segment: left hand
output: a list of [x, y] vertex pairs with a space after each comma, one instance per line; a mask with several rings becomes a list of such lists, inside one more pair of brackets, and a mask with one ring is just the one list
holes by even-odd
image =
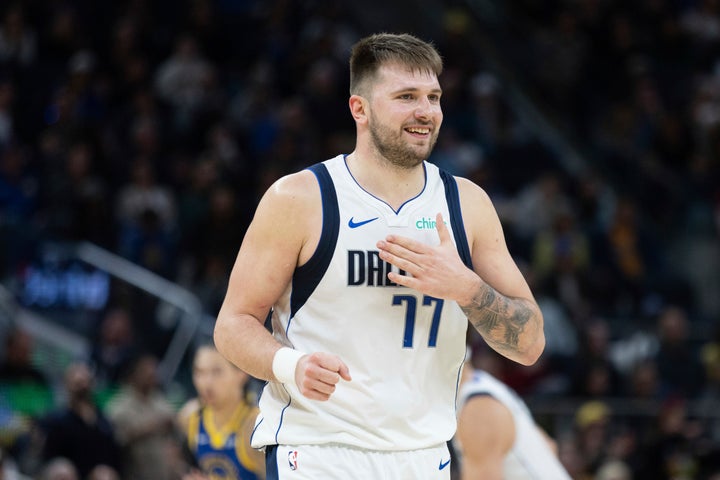
[[462, 262], [447, 226], [443, 222], [442, 216], [439, 212], [436, 216], [436, 227], [440, 241], [439, 245], [433, 246], [402, 236], [390, 235], [377, 243], [381, 259], [408, 273], [410, 275], [401, 275], [395, 272], [390, 272], [387, 277], [393, 282], [419, 291], [433, 297], [457, 301], [461, 306], [471, 302], [481, 283], [479, 276]]

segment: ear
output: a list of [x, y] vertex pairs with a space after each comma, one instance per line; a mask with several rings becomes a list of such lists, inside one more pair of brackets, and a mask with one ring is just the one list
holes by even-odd
[[367, 109], [367, 100], [363, 97], [359, 95], [351, 95], [349, 99], [349, 105], [352, 116], [354, 120], [358, 123], [365, 123], [367, 120], [366, 107]]

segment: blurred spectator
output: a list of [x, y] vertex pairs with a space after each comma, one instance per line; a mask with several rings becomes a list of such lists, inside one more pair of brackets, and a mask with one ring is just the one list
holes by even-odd
[[179, 457], [173, 454], [173, 448], [176, 444], [174, 425], [175, 411], [158, 385], [157, 359], [152, 354], [138, 354], [127, 362], [122, 389], [119, 394], [107, 405], [108, 415], [113, 425], [116, 437], [123, 451], [124, 478], [135, 480], [172, 480], [174, 471], [173, 463]]
[[587, 298], [590, 287], [589, 275], [591, 254], [589, 237], [577, 227], [574, 213], [569, 206], [563, 206], [556, 211], [551, 225], [538, 231], [533, 241], [531, 257], [533, 272], [537, 277], [536, 281], [542, 285], [552, 297], [557, 298], [574, 320], [585, 317], [591, 309]]
[[0, 380], [4, 382], [28, 382], [48, 387], [49, 383], [43, 372], [32, 364], [33, 339], [29, 332], [18, 326], [6, 334], [4, 354], [0, 366]]
[[0, 25], [0, 66], [12, 67], [15, 66], [28, 67], [35, 61], [37, 52], [37, 43], [36, 34], [33, 28], [26, 23], [25, 12], [21, 2], [14, 2], [5, 12]]
[[571, 391], [574, 396], [582, 398], [613, 397], [619, 395], [622, 385], [621, 376], [613, 362], [609, 351], [611, 330], [606, 320], [599, 318], [594, 318], [581, 330], [581, 340], [576, 357], [572, 362], [571, 371], [572, 386]]
[[144, 215], [151, 211], [157, 219], [159, 228], [166, 231], [174, 227], [176, 219], [176, 201], [173, 193], [166, 186], [159, 183], [156, 177], [155, 167], [145, 159], [137, 158], [133, 163], [130, 181], [122, 186], [117, 196], [116, 209], [117, 220], [126, 228], [140, 224]]
[[517, 195], [506, 212], [506, 220], [510, 222], [513, 231], [518, 237], [520, 249], [518, 253], [526, 258], [530, 256], [532, 241], [541, 230], [549, 231], [557, 213], [568, 206], [568, 200], [562, 190], [561, 180], [558, 174], [551, 172], [545, 172], [532, 182], [523, 188]]
[[30, 480], [30, 478], [20, 473], [17, 466], [16, 462], [11, 458], [7, 452], [0, 448], [0, 480]]
[[88, 475], [86, 480], [122, 480], [118, 472], [111, 468], [105, 465], [97, 465]]
[[208, 107], [204, 104], [211, 101], [215, 79], [215, 72], [213, 66], [201, 50], [195, 38], [190, 35], [180, 35], [177, 39], [172, 54], [159, 65], [155, 73], [155, 89], [159, 97], [171, 105], [174, 110], [174, 124], [177, 131], [185, 133], [189, 131], [201, 110]]
[[99, 386], [112, 388], [119, 384], [121, 371], [133, 355], [136, 343], [134, 327], [130, 312], [126, 308], [116, 307], [105, 312], [98, 326], [97, 332], [91, 347], [89, 360], [95, 374], [95, 380]]
[[118, 251], [126, 258], [170, 279], [175, 272], [175, 256], [176, 200], [170, 190], [155, 181], [154, 167], [146, 161], [138, 160], [133, 167], [133, 180], [119, 191], [117, 199], [117, 214], [120, 224]]
[[539, 276], [541, 282], [545, 276], [561, 275], [565, 273], [583, 274], [589, 266], [590, 258], [590, 246], [587, 237], [576, 225], [575, 215], [568, 205], [556, 211], [549, 228], [538, 231], [534, 241], [533, 268], [535, 274]]
[[0, 225], [6, 225], [19, 226], [32, 217], [37, 205], [37, 200], [39, 184], [36, 174], [31, 167], [29, 151], [17, 145], [0, 152]]
[[715, 441], [720, 445], [720, 417], [713, 415], [717, 410], [717, 406], [720, 405], [720, 325], [716, 325], [713, 338], [702, 345], [701, 350], [701, 361], [704, 368], [705, 376], [705, 383], [698, 399], [700, 412], [712, 419], [708, 422], [708, 428]]
[[8, 149], [15, 140], [15, 124], [13, 108], [15, 101], [15, 85], [10, 79], [0, 76], [0, 153]]
[[698, 349], [694, 346], [689, 337], [689, 321], [686, 313], [682, 308], [675, 306], [666, 306], [658, 316], [656, 329], [659, 342], [659, 348], [653, 359], [657, 366], [662, 390], [665, 396], [680, 395], [686, 398], [693, 398], [698, 395], [705, 381], [703, 367], [701, 363]]
[[63, 162], [63, 170], [47, 176], [44, 188], [45, 206], [44, 213], [46, 217], [48, 230], [62, 240], [86, 240], [108, 248], [114, 247], [114, 227], [106, 224], [112, 213], [108, 189], [103, 179], [98, 173], [97, 151], [90, 143], [80, 141], [69, 146]]
[[558, 448], [558, 457], [563, 465], [574, 480], [592, 480], [591, 475], [586, 472], [585, 462], [573, 432], [569, 431], [564, 433], [559, 437], [557, 442]]
[[73, 363], [65, 370], [65, 392], [67, 396], [67, 405], [51, 412], [40, 420], [40, 428], [44, 438], [41, 457], [45, 463], [60, 456], [66, 458], [74, 464], [81, 478], [85, 478], [92, 469], [98, 465], [106, 465], [122, 473], [122, 462], [120, 449], [115, 439], [112, 425], [95, 403], [93, 399], [94, 380], [88, 366], [82, 363]]
[[638, 362], [631, 369], [628, 380], [627, 391], [628, 395], [634, 400], [654, 400], [658, 401], [662, 399], [662, 393], [658, 369], [658, 365], [651, 359], [646, 359]]
[[583, 474], [593, 477], [606, 458], [609, 445], [612, 416], [612, 412], [606, 404], [597, 400], [590, 400], [580, 405], [576, 412], [574, 425], [575, 439], [583, 465], [582, 470]]
[[611, 314], [620, 315], [639, 315], [641, 311], [641, 305], [649, 287], [650, 283], [658, 280], [654, 276], [659, 270], [658, 246], [645, 228], [636, 202], [627, 196], [619, 199], [613, 217], [604, 234], [602, 250], [613, 270], [613, 278], [615, 279], [614, 310]]
[[43, 467], [39, 475], [39, 480], [83, 480], [74, 464], [68, 459], [61, 457], [55, 457], [57, 458], [50, 459]]
[[609, 460], [605, 462], [598, 468], [595, 480], [632, 480], [633, 478], [631, 469], [623, 462], [619, 460]]
[[218, 256], [222, 258], [229, 264], [233, 263], [246, 229], [249, 221], [238, 208], [238, 201], [237, 194], [229, 185], [220, 184], [213, 187], [209, 193], [209, 203], [207, 213], [199, 222], [196, 228], [186, 234], [191, 238], [192, 251], [195, 257], [205, 261], [209, 256]]
[[219, 311], [225, 297], [229, 275], [227, 258], [211, 251], [201, 257], [204, 260], [201, 266], [202, 270], [198, 274], [198, 278], [193, 284], [192, 289], [198, 296], [205, 310], [210, 314], [213, 321]]
[[53, 390], [49, 380], [43, 372], [33, 364], [34, 340], [30, 333], [18, 325], [17, 326], [6, 335], [4, 353], [0, 367], [0, 392], [5, 396], [14, 412], [29, 417], [42, 414], [49, 410], [53, 404]]
[[699, 422], [688, 419], [687, 402], [679, 397], [670, 397], [664, 403], [656, 420], [655, 428], [651, 430], [641, 446], [643, 462], [636, 471], [637, 478], [668, 479], [666, 480], [699, 478], [701, 465], [698, 447], [704, 434], [702, 426]]
[[442, 136], [438, 138], [438, 143], [432, 155], [430, 161], [442, 168], [455, 175], [467, 177], [480, 169], [483, 163], [484, 157], [483, 149], [478, 143], [462, 139], [459, 135], [457, 131], [451, 128], [444, 128]]
[[88, 49], [79, 49], [69, 58], [67, 66], [67, 87], [69, 94], [73, 101], [73, 117], [80, 127], [99, 122], [107, 115], [107, 99], [105, 95], [106, 91], [101, 86], [97, 76], [97, 62], [95, 53]]

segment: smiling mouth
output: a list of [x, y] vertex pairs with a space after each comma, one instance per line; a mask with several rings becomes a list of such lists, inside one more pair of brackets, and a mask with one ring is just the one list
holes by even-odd
[[431, 130], [429, 129], [431, 128], [421, 127], [410, 127], [405, 129], [408, 132], [412, 134], [421, 135], [429, 135]]

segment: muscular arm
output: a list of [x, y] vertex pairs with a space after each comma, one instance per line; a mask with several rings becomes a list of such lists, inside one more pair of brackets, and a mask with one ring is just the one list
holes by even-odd
[[470, 322], [492, 348], [507, 357], [524, 364], [533, 364], [543, 351], [545, 342], [542, 315], [525, 279], [508, 251], [500, 221], [490, 199], [484, 191], [467, 180], [459, 178], [457, 183], [461, 193], [461, 204], [468, 237], [470, 242], [474, 271], [480, 277], [469, 302], [459, 304]]
[[[214, 339], [218, 351], [240, 369], [259, 379], [277, 381], [272, 369], [274, 355], [282, 346], [264, 326], [264, 321], [273, 305], [289, 285], [296, 267], [305, 263], [315, 251], [321, 231], [322, 213], [319, 186], [312, 171], [304, 171], [281, 178], [267, 191], [259, 205], [241, 246], [231, 274], [226, 295], [215, 324]], [[340, 378], [350, 380], [347, 367], [334, 353], [318, 352], [304, 352], [295, 369], [295, 382], [303, 395], [318, 400], [328, 400]]]
[[531, 350], [522, 350], [522, 335], [526, 332], [526, 328], [537, 329], [535, 318], [539, 315], [538, 309], [534, 302], [525, 298], [505, 296], [485, 282], [479, 289], [468, 305], [460, 306], [468, 319], [491, 347], [508, 358], [512, 358], [522, 363], [534, 364], [534, 360], [524, 361], [524, 357], [516, 356], [528, 352], [531, 360], [535, 355]]
[[[295, 268], [300, 261], [301, 253], [308, 240], [308, 228], [302, 220], [312, 218], [311, 210], [314, 202], [320, 205], [318, 185], [310, 172], [302, 172], [284, 178], [275, 183], [265, 194], [260, 202], [241, 246], [230, 276], [227, 292], [216, 321], [214, 339], [218, 351], [242, 370], [260, 379], [275, 380], [272, 371], [272, 361], [275, 353], [281, 346], [264, 327], [264, 320], [274, 303], [288, 286]], [[318, 198], [313, 198], [313, 191]]]

